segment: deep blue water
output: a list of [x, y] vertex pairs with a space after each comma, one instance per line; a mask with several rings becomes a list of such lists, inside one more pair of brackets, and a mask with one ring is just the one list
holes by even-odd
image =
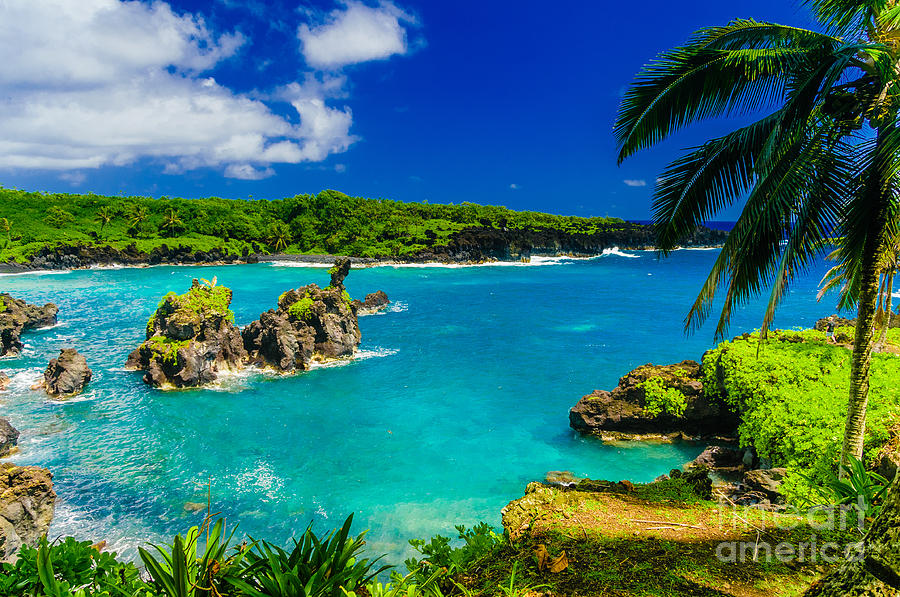
[[[0, 364], [14, 378], [11, 390], [0, 395], [0, 411], [23, 433], [17, 463], [47, 466], [54, 472], [59, 505], [51, 536], [73, 534], [129, 551], [143, 541], [184, 530], [203, 515], [184, 511], [185, 502], [205, 501], [206, 483], [211, 479], [213, 505], [248, 534], [284, 541], [311, 522], [320, 530], [339, 525], [347, 514], [356, 511], [356, 529], [370, 528], [371, 550], [399, 555], [409, 538], [452, 532], [454, 523], [499, 522], [501, 507], [550, 470], [570, 470], [579, 476], [647, 481], [692, 458], [700, 447], [685, 445], [608, 446], [576, 435], [568, 428], [568, 409], [593, 388], [612, 388], [623, 373], [645, 362], [664, 363], [699, 357], [712, 343], [711, 325], [692, 337], [683, 336], [682, 319], [717, 252], [713, 250], [683, 250], [660, 262], [653, 253], [611, 254], [594, 260], [526, 266], [372, 268], [352, 271], [346, 282], [353, 297], [383, 288], [395, 303], [389, 313], [361, 318], [362, 354], [355, 362], [283, 378], [254, 374], [227, 380], [215, 389], [163, 392], [146, 387], [138, 374], [121, 370], [127, 355], [142, 339], [146, 322], [163, 293], [188, 289], [192, 277], [213, 278], [233, 289], [237, 323], [244, 325], [272, 306], [281, 292], [311, 282], [328, 283], [325, 269], [268, 265], [95, 270], [0, 277], [1, 289], [33, 302], [55, 301], [60, 307], [60, 326], [26, 335], [27, 352]], [[28, 388], [59, 349], [71, 345], [86, 354], [95, 378], [82, 398], [60, 403]], [[775, 322], [783, 327], [807, 326], [833, 309], [834, 299], [816, 305], [815, 293], [824, 265], [798, 283]], [[757, 327], [762, 308], [757, 303], [735, 314], [734, 333]]]

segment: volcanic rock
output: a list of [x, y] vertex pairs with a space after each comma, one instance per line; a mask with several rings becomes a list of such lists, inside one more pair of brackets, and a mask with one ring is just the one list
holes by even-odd
[[20, 299], [16, 299], [6, 293], [0, 293], [0, 356], [19, 353], [23, 347], [20, 337], [23, 332], [27, 330], [51, 326], [57, 323], [58, 308], [52, 302], [43, 306], [31, 305]]
[[46, 535], [52, 519], [56, 495], [53, 489], [52, 476], [46, 469], [32, 466], [19, 467], [9, 463], [0, 463], [0, 561], [7, 562], [14, 561], [22, 544], [36, 546], [40, 538]]
[[61, 350], [59, 357], [51, 360], [44, 374], [43, 386], [48, 395], [53, 397], [62, 396], [69, 396], [79, 393], [92, 378], [92, 370], [88, 367], [85, 357], [72, 348]]

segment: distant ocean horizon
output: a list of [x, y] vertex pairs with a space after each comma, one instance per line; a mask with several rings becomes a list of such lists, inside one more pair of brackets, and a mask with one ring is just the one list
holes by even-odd
[[[730, 232], [735, 225], [735, 221], [709, 221], [704, 223], [704, 226], [712, 229]], [[628, 220], [628, 221], [644, 225], [649, 225], [653, 224], [653, 220]]]

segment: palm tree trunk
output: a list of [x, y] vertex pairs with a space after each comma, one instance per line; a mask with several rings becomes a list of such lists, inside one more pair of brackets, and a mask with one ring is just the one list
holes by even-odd
[[[885, 176], [880, 165], [875, 165], [868, 181], [869, 199], [875, 203], [875, 214], [863, 250], [861, 268], [861, 281], [858, 302], [858, 310], [851, 364], [849, 399], [839, 470], [839, 478], [845, 478], [845, 468], [849, 463], [849, 455], [862, 460], [869, 391], [869, 376], [874, 339], [874, 326], [880, 279], [878, 259], [883, 242], [886, 216], [887, 198], [882, 182]], [[885, 129], [879, 129], [874, 152], [880, 152], [886, 133]]]
[[900, 533], [896, 532], [900, 524], [900, 476], [898, 476], [883, 504], [881, 512], [868, 531], [862, 543], [861, 557], [852, 558], [835, 571], [816, 583], [805, 593], [805, 597], [859, 597], [897, 595], [900, 590]]
[[881, 334], [879, 340], [879, 350], [883, 351], [885, 346], [887, 333], [892, 319], [892, 293], [894, 276], [895, 270], [892, 269], [887, 275], [885, 305], [885, 320], [881, 330]]

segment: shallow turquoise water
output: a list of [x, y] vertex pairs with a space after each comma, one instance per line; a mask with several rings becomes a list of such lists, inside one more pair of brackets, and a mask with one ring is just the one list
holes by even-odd
[[[205, 501], [206, 483], [211, 479], [213, 507], [249, 534], [283, 541], [312, 522], [319, 529], [335, 527], [352, 511], [359, 531], [369, 527], [371, 550], [400, 556], [409, 538], [451, 533], [454, 523], [499, 522], [499, 509], [550, 470], [570, 470], [580, 476], [647, 481], [693, 458], [701, 447], [688, 445], [637, 445], [615, 448], [575, 435], [568, 427], [568, 408], [595, 388], [612, 388], [620, 375], [639, 364], [697, 358], [712, 344], [712, 325], [686, 339], [681, 320], [717, 252], [686, 249], [661, 262], [648, 252], [537, 266], [371, 268], [352, 271], [346, 282], [353, 297], [383, 288], [395, 303], [389, 313], [361, 318], [362, 357], [344, 366], [323, 368], [289, 378], [252, 374], [225, 380], [218, 388], [165, 393], [147, 388], [137, 374], [121, 370], [127, 355], [142, 339], [146, 322], [163, 293], [188, 289], [192, 277], [213, 278], [233, 289], [237, 323], [243, 326], [274, 305], [280, 292], [311, 282], [328, 283], [325, 269], [268, 265], [98, 270], [0, 277], [1, 289], [33, 302], [55, 301], [60, 307], [60, 326], [26, 335], [26, 353], [0, 362], [14, 380], [10, 391], [0, 395], [0, 411], [23, 433], [17, 463], [50, 467], [60, 499], [51, 536], [74, 534], [133, 554], [135, 545], [186, 529], [203, 515], [185, 512], [184, 502]], [[81, 398], [60, 404], [28, 389], [52, 357], [65, 346], [78, 347], [94, 370], [94, 380]], [[833, 308], [833, 299], [817, 306], [814, 293], [824, 265], [798, 283], [776, 321], [781, 327], [806, 326]], [[735, 314], [734, 333], [756, 327], [762, 309], [756, 304]]]

